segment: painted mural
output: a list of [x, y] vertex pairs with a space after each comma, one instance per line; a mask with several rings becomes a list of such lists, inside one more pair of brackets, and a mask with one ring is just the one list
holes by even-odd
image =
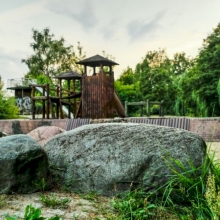
[[26, 96], [22, 98], [16, 98], [16, 105], [20, 110], [21, 115], [23, 113], [27, 114], [31, 114], [31, 106], [32, 108], [31, 103], [31, 98], [27, 96]]

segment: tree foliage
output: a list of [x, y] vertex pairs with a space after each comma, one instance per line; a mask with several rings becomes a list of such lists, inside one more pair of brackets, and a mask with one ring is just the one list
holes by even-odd
[[44, 75], [49, 79], [67, 70], [73, 70], [81, 73], [83, 68], [75, 63], [85, 57], [85, 53], [83, 53], [83, 48], [78, 41], [77, 51], [78, 53], [75, 52], [73, 46], [66, 46], [65, 41], [63, 37], [57, 40], [54, 35], [50, 33], [50, 29], [46, 27], [43, 31], [39, 31], [35, 29], [32, 30], [33, 34], [33, 41], [30, 46], [33, 50], [34, 54], [26, 59], [22, 59], [22, 62], [28, 65], [29, 71], [26, 75], [26, 77], [34, 78], [38, 78], [39, 76]]
[[213, 31], [212, 33], [208, 35], [206, 39], [204, 39], [202, 48], [200, 49], [196, 64], [198, 69], [197, 78], [196, 85], [195, 83], [194, 89], [198, 98], [200, 101], [200, 105], [206, 106], [205, 115], [201, 116], [215, 116], [220, 114], [219, 107], [220, 109], [219, 101], [218, 86], [220, 74], [220, 22], [217, 27]]
[[134, 71], [130, 68], [123, 72], [116, 84], [117, 90], [121, 92], [122, 99], [130, 102], [133, 101], [145, 101], [148, 99], [151, 101], [165, 101], [165, 112], [170, 114], [206, 117], [216, 116], [220, 116], [220, 22], [215, 29], [204, 40], [197, 57], [193, 59], [189, 57], [188, 58], [184, 52], [174, 54], [172, 58], [168, 57], [166, 50], [162, 49], [155, 51], [148, 51], [140, 63], [137, 64]]
[[7, 97], [6, 92], [2, 90], [4, 85], [1, 79], [1, 75], [0, 78], [0, 119], [9, 119], [18, 118], [19, 109], [15, 106], [15, 99], [12, 97]]
[[[140, 90], [139, 85], [139, 81], [136, 81], [135, 79], [135, 75], [133, 71], [130, 67], [127, 67], [122, 73], [120, 76], [120, 77], [115, 83], [115, 89], [122, 103], [125, 104], [125, 101], [134, 102], [140, 100], [141, 98]], [[135, 114], [138, 110], [138, 108], [134, 106], [130, 106], [132, 107], [129, 107], [129, 114], [131, 115], [135, 115]]]
[[178, 115], [183, 114], [183, 100], [184, 93], [182, 89], [182, 78], [186, 72], [192, 68], [194, 61], [188, 57], [186, 55], [184, 52], [180, 53], [176, 53], [171, 60], [164, 49], [160, 49], [157, 51], [148, 51], [142, 61], [136, 65], [135, 72], [130, 67], [125, 70], [117, 81], [116, 84], [117, 91], [121, 91], [120, 99], [125, 100], [130, 102], [135, 101], [146, 101], [147, 99], [151, 101], [159, 101], [164, 100], [166, 113], [172, 114], [174, 113]]
[[216, 116], [220, 115], [219, 107], [220, 109], [220, 90], [219, 86], [220, 68], [220, 22], [217, 27], [207, 37], [203, 42], [203, 46], [200, 48], [199, 53], [196, 59], [193, 67], [185, 73], [182, 77], [182, 81], [183, 99], [187, 108], [191, 115], [205, 117]]

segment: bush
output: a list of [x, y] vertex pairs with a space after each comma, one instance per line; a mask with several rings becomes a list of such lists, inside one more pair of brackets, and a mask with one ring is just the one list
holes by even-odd
[[4, 92], [0, 90], [0, 119], [9, 119], [18, 118], [19, 109], [15, 104], [15, 99], [12, 97], [7, 97]]

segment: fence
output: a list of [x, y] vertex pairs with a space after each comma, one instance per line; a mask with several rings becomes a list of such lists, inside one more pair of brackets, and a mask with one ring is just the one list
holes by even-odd
[[151, 101], [147, 100], [146, 102], [140, 101], [142, 102], [130, 102], [126, 101], [125, 104], [125, 115], [127, 118], [128, 114], [128, 106], [140, 106], [140, 115], [142, 118], [143, 114], [143, 109], [145, 105], [146, 107], [146, 114], [149, 118], [150, 114], [150, 107], [153, 105], [160, 105], [159, 116], [162, 117], [164, 116], [164, 103], [163, 99], [161, 102], [154, 101]]

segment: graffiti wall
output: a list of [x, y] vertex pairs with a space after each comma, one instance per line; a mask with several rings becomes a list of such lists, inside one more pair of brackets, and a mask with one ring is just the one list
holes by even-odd
[[16, 105], [20, 110], [20, 114], [31, 114], [31, 109], [32, 107], [31, 102], [31, 98], [28, 96], [26, 96], [22, 98], [16, 98]]

